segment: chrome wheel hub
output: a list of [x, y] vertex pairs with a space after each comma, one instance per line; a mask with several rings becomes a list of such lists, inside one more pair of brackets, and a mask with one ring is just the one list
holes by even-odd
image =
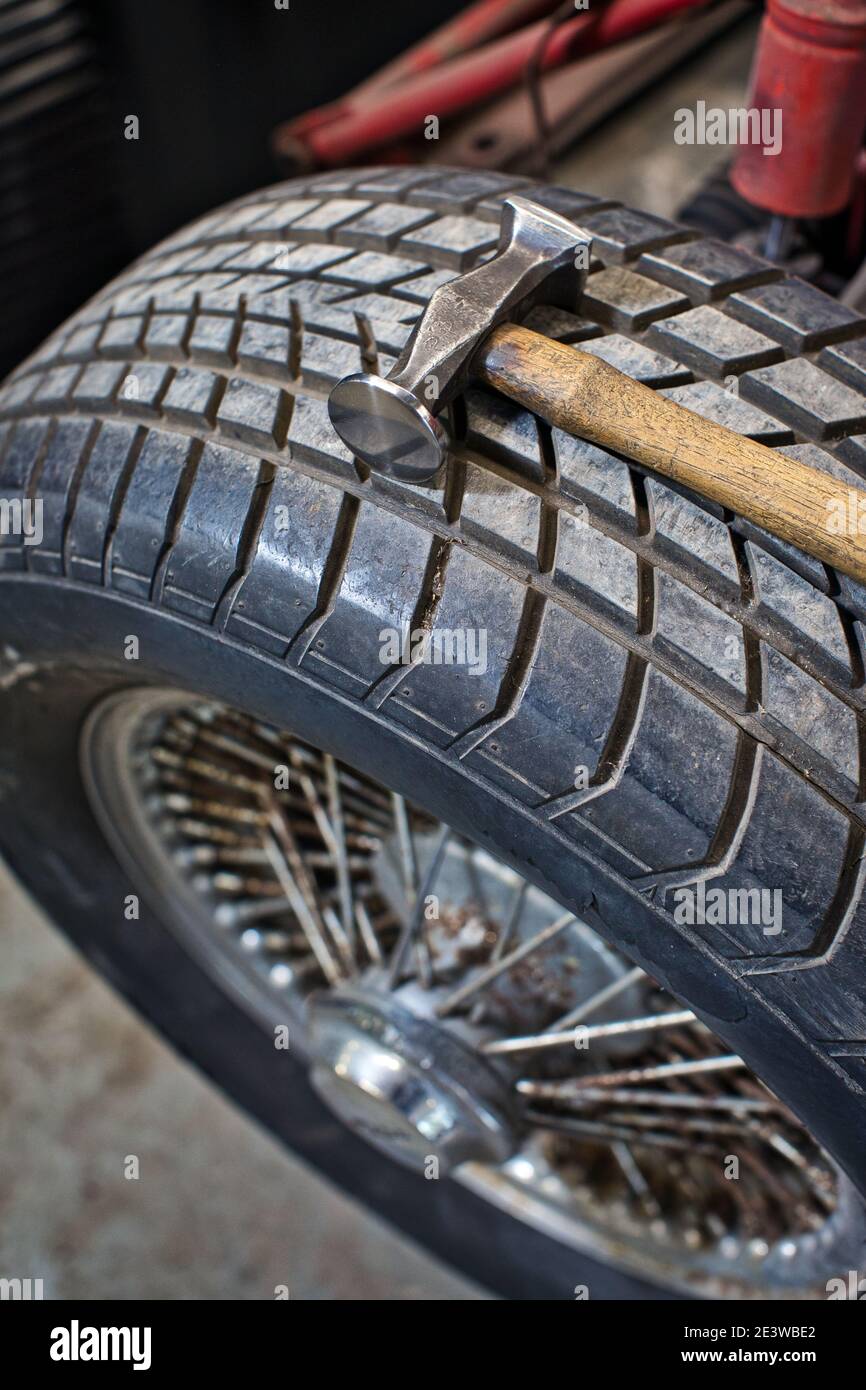
[[403, 1164], [439, 1177], [463, 1162], [501, 1163], [516, 1150], [517, 1130], [509, 1083], [472, 1048], [440, 1025], [412, 1010], [407, 999], [359, 988], [314, 995], [309, 1005], [309, 1036], [312, 1055], [311, 1080], [323, 1099], [355, 1133]]

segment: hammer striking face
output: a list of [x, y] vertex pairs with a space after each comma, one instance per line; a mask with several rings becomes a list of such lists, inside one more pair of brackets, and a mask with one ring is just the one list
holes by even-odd
[[535, 304], [544, 303], [576, 311], [582, 296], [591, 250], [591, 235], [548, 208], [515, 195], [504, 201], [498, 250], [490, 260], [437, 289], [388, 377], [362, 373], [343, 378], [331, 392], [328, 411], [335, 430], [354, 456], [379, 473], [416, 483], [433, 480], [447, 453], [447, 433], [436, 416], [471, 380], [473, 359], [492, 328], [508, 320], [520, 321]]

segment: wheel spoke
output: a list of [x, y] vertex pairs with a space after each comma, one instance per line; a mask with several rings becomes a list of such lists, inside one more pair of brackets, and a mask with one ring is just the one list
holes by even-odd
[[695, 1021], [695, 1016], [691, 1011], [685, 1010], [670, 1013], [577, 1028], [561, 1032], [540, 1034], [495, 1040], [484, 1045], [482, 1050], [488, 1055], [503, 1055], [546, 1050], [575, 1045], [578, 1041], [585, 1042], [678, 1026]]
[[494, 982], [528, 957], [546, 945], [576, 920], [573, 913], [565, 913], [553, 923], [499, 961], [493, 963], [439, 1004], [436, 1011], [438, 1017], [444, 1018], [453, 1013], [471, 999], [490, 987]]
[[[506, 953], [512, 941], [517, 934], [522, 918], [529, 884], [526, 880], [521, 880], [513, 891], [504, 924], [498, 933], [490, 958], [491, 963], [501, 960]], [[479, 999], [474, 1004], [470, 1014], [470, 1023], [479, 1024], [484, 1017], [486, 1003], [485, 999]]]
[[[434, 850], [432, 859], [416, 897], [411, 913], [399, 937], [393, 952], [389, 968], [389, 988], [393, 990], [402, 979], [405, 955], [410, 945], [415, 945], [423, 936], [425, 918], [426, 900], [431, 894], [444, 858], [450, 837], [450, 830], [444, 825], [440, 831]], [[425, 939], [423, 945], [425, 952], [427, 948]]]
[[491, 955], [491, 961], [499, 961], [505, 956], [511, 943], [518, 931], [522, 917], [529, 885], [526, 880], [521, 880], [514, 890], [504, 925], [498, 936]]
[[[392, 799], [394, 818], [397, 833], [406, 905], [411, 915], [410, 920], [414, 920], [419, 893], [418, 884], [418, 864], [416, 848], [405, 798], [393, 792]], [[424, 928], [425, 919], [423, 913], [416, 923], [411, 940], [418, 975], [425, 988], [431, 987], [433, 977], [432, 962]]]
[[677, 1076], [692, 1076], [702, 1073], [729, 1071], [744, 1067], [744, 1063], [736, 1054], [681, 1062], [666, 1063], [657, 1066], [643, 1067], [593, 1074], [587, 1078], [570, 1078], [566, 1080], [549, 1082], [523, 1078], [516, 1083], [519, 1093], [533, 1097], [566, 1098], [573, 1094], [580, 1094], [588, 1085], [599, 1086], [637, 1085], [656, 1080], [664, 1080]]
[[418, 890], [418, 871], [417, 856], [410, 826], [409, 816], [405, 800], [402, 796], [394, 793], [392, 797], [395, 825], [397, 833], [405, 898], [408, 906], [413, 906], [417, 898]]
[[655, 1219], [661, 1215], [662, 1209], [653, 1192], [629, 1145], [623, 1141], [613, 1141], [610, 1146], [612, 1152], [624, 1175], [629, 1186], [650, 1219]]
[[614, 999], [631, 986], [647, 978], [644, 971], [639, 967], [635, 967], [559, 1018], [549, 1025], [547, 1032], [555, 1032], [567, 1029], [580, 1023], [598, 1009]]
[[361, 938], [370, 960], [375, 964], [379, 965], [383, 963], [383, 957], [377, 934], [370, 919], [367, 909], [362, 899], [358, 896], [354, 905], [355, 914]]
[[739, 1115], [756, 1114], [766, 1114], [779, 1109], [779, 1103], [772, 1100], [764, 1101], [733, 1096], [713, 1097], [667, 1091], [646, 1091], [638, 1089], [607, 1087], [587, 1085], [570, 1100], [573, 1105], [592, 1105], [602, 1101], [607, 1104], [626, 1103], [633, 1105], [644, 1105], [649, 1108], [721, 1111]]
[[335, 761], [330, 755], [326, 755], [324, 761], [330, 816], [331, 829], [333, 834], [335, 869], [339, 890], [341, 917], [344, 931], [353, 951], [355, 946], [355, 932], [350, 869], [345, 840], [345, 829], [338, 771]]
[[527, 1119], [543, 1128], [579, 1138], [594, 1140], [611, 1145], [618, 1143], [627, 1143], [635, 1147], [660, 1147], [709, 1155], [714, 1155], [717, 1151], [712, 1147], [695, 1142], [690, 1138], [660, 1131], [640, 1131], [627, 1126], [568, 1117], [556, 1114], [549, 1115], [535, 1110], [527, 1111]]
[[328, 982], [334, 986], [343, 979], [343, 973], [338, 962], [333, 954], [315, 914], [311, 911], [287, 864], [276, 834], [272, 834], [267, 843], [270, 851], [271, 864], [286, 893], [286, 897], [307, 938], [310, 947]]
[[[273, 838], [285, 857], [285, 890], [288, 896], [298, 892], [306, 908], [306, 923], [313, 923], [318, 938], [326, 942], [330, 936], [342, 958], [340, 974], [352, 975], [357, 967], [347, 940], [338, 927], [334, 930], [335, 917], [327, 924], [319, 908], [316, 882], [312, 878], [305, 864], [293, 832], [273, 789], [269, 788], [265, 798], [269, 806], [269, 827]], [[293, 900], [293, 909], [297, 911]]]

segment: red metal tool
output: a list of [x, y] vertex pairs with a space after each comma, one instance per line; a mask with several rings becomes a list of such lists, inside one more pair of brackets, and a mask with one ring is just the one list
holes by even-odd
[[451, 20], [366, 79], [353, 90], [352, 96], [383, 88], [434, 68], [548, 13], [554, 8], [555, 0], [479, 0]]
[[517, 84], [549, 32], [539, 69], [547, 71], [575, 57], [599, 50], [644, 32], [683, 11], [704, 8], [710, 0], [613, 0], [601, 14], [581, 14], [550, 32], [548, 20], [537, 22], [457, 58], [394, 83], [363, 88], [340, 101], [282, 125], [275, 134], [276, 153], [299, 167], [332, 166], [351, 162], [367, 152], [409, 136], [420, 136], [430, 115], [442, 120], [486, 100]]
[[436, 146], [435, 161], [448, 165], [539, 173], [541, 154], [556, 157], [638, 93], [655, 82], [690, 53], [703, 46], [747, 13], [749, 0], [724, 0], [698, 15], [685, 14], [629, 40], [585, 58], [574, 60], [541, 76], [540, 90], [549, 130], [548, 150], [539, 147], [539, 130], [529, 91], [524, 83], [449, 126]]

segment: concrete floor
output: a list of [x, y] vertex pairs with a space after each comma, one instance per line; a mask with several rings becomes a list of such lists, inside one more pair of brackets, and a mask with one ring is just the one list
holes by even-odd
[[[466, 1300], [484, 1296], [384, 1226], [284, 1151], [175, 1054], [84, 964], [4, 870], [0, 875], [0, 1111], [4, 1120], [0, 1156], [0, 1277], [43, 1278], [46, 1299], [273, 1299], [276, 1285], [287, 1285], [294, 1299]], [[124, 1159], [136, 1154], [141, 1177], [135, 1182], [124, 1177]]]
[[[276, 1145], [173, 1053], [82, 963], [0, 867], [0, 1108], [5, 1132], [0, 1150], [0, 1277], [42, 1278], [47, 1299], [270, 1299], [280, 1283], [301, 1299], [469, 1300], [486, 1296], [368, 1215]], [[741, 104], [753, 39], [742, 27], [582, 143], [560, 164], [559, 181], [670, 216], [724, 153], [714, 148], [673, 145], [673, 111], [700, 98], [722, 105]], [[139, 1155], [140, 1180], [123, 1178], [126, 1154]]]
[[688, 62], [645, 95], [579, 142], [557, 165], [557, 181], [566, 186], [586, 190], [662, 216], [674, 217], [712, 170], [726, 165], [730, 158], [729, 150], [707, 145], [679, 145], [674, 143], [674, 112], [681, 108], [694, 108], [698, 100], [727, 109], [745, 104], [747, 81], [757, 30], [757, 21], [747, 20], [716, 42], [712, 48]]

